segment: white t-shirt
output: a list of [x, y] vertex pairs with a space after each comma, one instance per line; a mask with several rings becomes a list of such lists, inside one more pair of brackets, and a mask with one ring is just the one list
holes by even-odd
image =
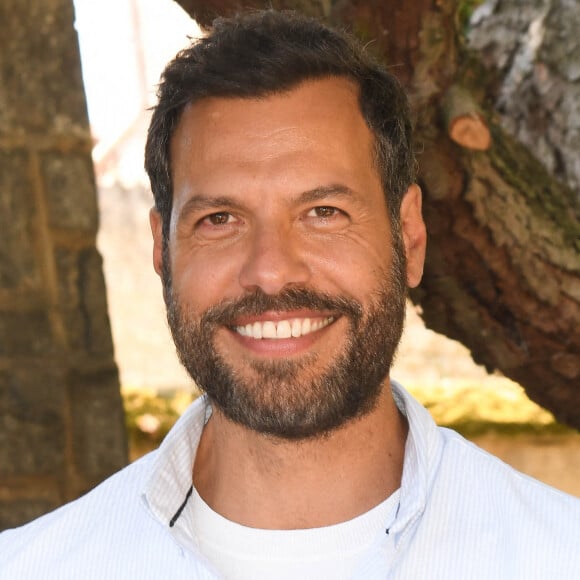
[[190, 501], [188, 521], [193, 525], [193, 535], [201, 552], [227, 580], [295, 580], [322, 579], [345, 580], [351, 578], [368, 550], [372, 547], [380, 533], [386, 534], [385, 522], [392, 521], [399, 502], [399, 490], [373, 509], [351, 520], [338, 524], [320, 528], [292, 530], [273, 530], [250, 528], [230, 521], [212, 510], [194, 489]]

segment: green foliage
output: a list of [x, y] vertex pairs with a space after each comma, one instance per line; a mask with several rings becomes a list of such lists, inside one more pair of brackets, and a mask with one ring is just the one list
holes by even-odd
[[535, 434], [555, 434], [572, 433], [573, 431], [554, 420], [553, 415], [530, 400], [521, 386], [507, 379], [497, 377], [492, 386], [483, 386], [466, 382], [444, 384], [426, 388], [421, 386], [409, 388], [412, 393], [429, 411], [438, 425], [454, 429], [469, 438], [488, 433], [495, 433], [504, 435]]
[[157, 447], [176, 421], [196, 397], [198, 393], [183, 390], [160, 393], [150, 389], [127, 388], [122, 390], [126, 424], [129, 442], [131, 460], [132, 460]]
[[482, 4], [486, 0], [458, 0], [455, 16], [455, 20], [457, 32], [463, 37], [466, 35], [470, 19], [475, 9]]

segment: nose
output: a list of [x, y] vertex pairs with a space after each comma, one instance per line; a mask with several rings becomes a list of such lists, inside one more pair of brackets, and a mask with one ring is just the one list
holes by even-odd
[[248, 246], [240, 271], [239, 280], [242, 287], [247, 290], [252, 291], [258, 288], [267, 294], [272, 295], [279, 294], [285, 287], [306, 284], [310, 278], [310, 271], [301, 251], [299, 240], [292, 237], [291, 233], [275, 227], [267, 227], [255, 231], [246, 242]]

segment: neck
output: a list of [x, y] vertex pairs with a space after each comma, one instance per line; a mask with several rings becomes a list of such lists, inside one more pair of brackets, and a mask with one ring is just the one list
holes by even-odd
[[386, 499], [400, 486], [407, 426], [406, 422], [397, 409], [389, 388], [384, 388], [374, 409], [367, 414], [322, 437], [299, 442], [276, 439], [257, 433], [232, 422], [216, 409], [203, 432], [194, 466], [193, 481], [198, 492], [212, 509], [228, 519], [249, 527], [268, 529], [301, 529], [327, 526], [346, 521], [366, 512]]

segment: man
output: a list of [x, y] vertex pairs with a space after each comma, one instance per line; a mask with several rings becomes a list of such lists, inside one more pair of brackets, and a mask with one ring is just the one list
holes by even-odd
[[403, 324], [405, 287], [419, 284], [426, 244], [419, 189], [414, 183], [414, 161], [406, 100], [399, 85], [349, 38], [302, 17], [270, 11], [217, 21], [210, 35], [178, 55], [164, 73], [148, 137], [146, 160], [156, 204], [151, 213], [154, 267], [162, 278], [169, 323], [182, 362], [206, 395], [194, 403], [169, 434], [160, 449], [118, 473], [84, 497], [20, 529], [0, 535], [0, 578], [244, 578], [495, 578], [578, 578], [580, 574], [580, 506], [577, 500], [523, 476], [451, 432], [436, 427], [425, 410], [388, 376]]

